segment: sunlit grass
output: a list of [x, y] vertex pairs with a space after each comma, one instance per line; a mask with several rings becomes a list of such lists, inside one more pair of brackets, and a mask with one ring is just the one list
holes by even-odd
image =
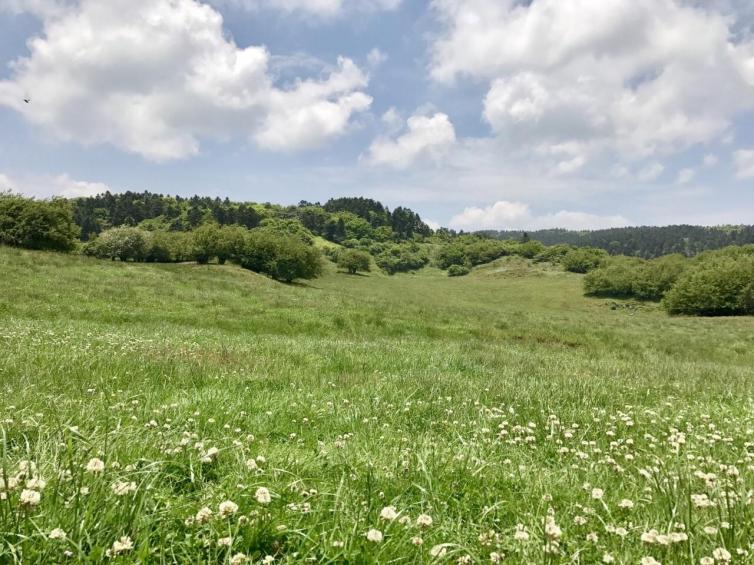
[[499, 557], [511, 563], [595, 563], [613, 557], [616, 563], [682, 563], [751, 561], [754, 418], [752, 410], [754, 323], [751, 319], [670, 318], [652, 304], [613, 308], [610, 302], [583, 298], [580, 277], [515, 260], [503, 260], [455, 280], [432, 268], [415, 275], [347, 276], [329, 268], [325, 277], [303, 285], [283, 285], [232, 266], [123, 264], [2, 248], [0, 252], [0, 485], [0, 562], [55, 563], [64, 561], [239, 562], [274, 558], [276, 562], [488, 562]]

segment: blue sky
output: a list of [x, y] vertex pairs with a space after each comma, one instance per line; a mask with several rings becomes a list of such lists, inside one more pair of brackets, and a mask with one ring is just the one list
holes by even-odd
[[101, 191], [144, 190], [180, 195], [202, 194], [265, 202], [323, 201], [338, 195], [369, 195], [393, 207], [406, 204], [437, 224], [466, 229], [563, 227], [579, 229], [627, 225], [754, 223], [754, 7], [743, 0], [245, 0], [0, 0], [0, 186], [40, 197], [85, 195]]

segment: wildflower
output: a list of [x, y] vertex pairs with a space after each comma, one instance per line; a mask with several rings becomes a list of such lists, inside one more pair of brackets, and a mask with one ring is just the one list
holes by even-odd
[[376, 543], [381, 543], [383, 540], [383, 535], [381, 531], [373, 528], [368, 531], [366, 535], [367, 540]]
[[85, 470], [90, 473], [96, 474], [101, 473], [105, 470], [105, 464], [101, 459], [97, 458], [91, 458], [86, 465]]
[[441, 558], [445, 556], [447, 552], [447, 544], [440, 544], [432, 547], [430, 551], [430, 556], [437, 558]]
[[515, 533], [514, 534], [514, 540], [521, 542], [527, 542], [529, 539], [529, 534], [526, 530], [523, 524], [517, 524]]
[[412, 545], [416, 546], [420, 546], [423, 544], [423, 540], [421, 537], [415, 536], [416, 537], [412, 537], [411, 540]]
[[20, 498], [20, 502], [22, 505], [31, 507], [39, 504], [41, 500], [41, 494], [37, 491], [29, 489], [24, 489], [21, 493]]
[[275, 558], [271, 555], [267, 555], [262, 559], [262, 563], [267, 564], [269, 564], [275, 561]]
[[629, 510], [634, 508], [634, 502], [628, 499], [623, 499], [618, 503], [618, 507], [622, 509]]
[[234, 514], [238, 511], [238, 505], [233, 502], [229, 500], [220, 503], [219, 508], [219, 515], [223, 518], [230, 516]]
[[217, 542], [219, 546], [228, 547], [232, 546], [232, 538], [230, 537], [222, 537], [224, 538], [219, 538]]
[[33, 478], [26, 481], [26, 488], [30, 489], [39, 490], [44, 490], [46, 483], [43, 479], [37, 478]]
[[343, 548], [345, 544], [344, 542], [339, 540], [336, 540], [332, 542], [332, 547], [337, 548]]
[[137, 489], [135, 482], [127, 482], [117, 481], [111, 485], [111, 489], [116, 496], [125, 496], [136, 491]]
[[66, 539], [67, 535], [65, 531], [60, 528], [56, 528], [52, 530], [51, 530], [48, 536], [49, 539], [54, 540], [62, 540]]
[[716, 535], [718, 531], [719, 530], [715, 527], [711, 526], [707, 526], [702, 530], [708, 535]]
[[593, 488], [591, 492], [591, 498], [596, 500], [600, 500], [602, 499], [604, 495], [604, 491], [602, 489], [598, 488]]
[[248, 557], [243, 553], [237, 553], [231, 557], [230, 562], [231, 565], [241, 565], [248, 562]]
[[560, 538], [562, 534], [560, 527], [556, 524], [554, 519], [552, 516], [548, 516], [546, 521], [545, 528], [545, 534], [548, 538], [552, 540], [556, 540]]
[[431, 527], [433, 523], [433, 519], [430, 515], [426, 514], [420, 514], [416, 520], [416, 524], [418, 527], [425, 528]]
[[661, 562], [657, 561], [654, 557], [650, 556], [646, 556], [641, 559], [641, 565], [661, 565]]
[[458, 558], [456, 562], [460, 565], [469, 565], [473, 562], [473, 558], [469, 555], [468, 554]]
[[200, 524], [208, 522], [212, 517], [213, 513], [211, 509], [207, 507], [202, 507], [197, 513], [195, 517], [196, 522]]
[[725, 548], [719, 547], [714, 550], [712, 555], [716, 561], [728, 563], [731, 560], [732, 556]]
[[700, 565], [714, 565], [715, 562], [713, 558], [708, 556], [707, 556], [700, 558]]
[[130, 551], [133, 547], [133, 542], [130, 537], [124, 536], [114, 542], [111, 548], [106, 551], [106, 555], [109, 557], [114, 557], [122, 553]]
[[268, 489], [264, 487], [259, 487], [255, 493], [255, 497], [258, 503], [263, 504], [269, 504], [271, 501], [271, 497], [270, 493]]
[[380, 519], [387, 521], [391, 521], [395, 520], [398, 516], [395, 506], [388, 506], [383, 508], [380, 514]]
[[490, 555], [490, 562], [493, 563], [501, 563], [504, 557], [503, 554], [496, 552], [491, 552]]
[[593, 543], [597, 543], [598, 541], [598, 534], [595, 532], [591, 532], [586, 535], [586, 540]]
[[602, 558], [602, 562], [605, 563], [612, 563], [616, 560], [615, 559], [610, 553], [605, 553]]

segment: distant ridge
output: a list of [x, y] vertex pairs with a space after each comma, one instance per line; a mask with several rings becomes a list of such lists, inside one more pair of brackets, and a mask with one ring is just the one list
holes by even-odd
[[713, 250], [732, 245], [754, 244], [754, 226], [748, 225], [711, 227], [688, 225], [672, 225], [663, 227], [651, 226], [629, 227], [598, 230], [573, 231], [562, 229], [553, 229], [525, 232], [520, 230], [500, 231], [491, 230], [475, 232], [496, 239], [520, 239], [526, 236], [547, 245], [568, 244], [580, 247], [595, 247], [603, 249], [610, 253], [649, 258], [675, 253], [692, 256], [707, 250]]

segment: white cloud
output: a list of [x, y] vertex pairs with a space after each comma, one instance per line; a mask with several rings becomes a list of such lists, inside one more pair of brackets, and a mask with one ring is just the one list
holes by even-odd
[[[351, 116], [368, 108], [372, 99], [361, 91], [367, 84], [367, 77], [350, 59], [340, 58], [336, 67], [321, 77], [295, 80], [287, 89], [276, 86], [268, 70], [270, 55], [264, 47], [252, 46], [241, 49], [226, 36], [221, 15], [209, 6], [193, 0], [82, 0], [78, 6], [44, 18], [44, 34], [29, 41], [30, 56], [14, 61], [12, 79], [0, 82], [0, 103], [21, 113], [30, 122], [58, 138], [87, 144], [108, 143], [156, 161], [184, 158], [198, 153], [202, 138], [225, 139], [248, 137], [265, 149], [288, 151], [315, 147], [347, 131]], [[27, 95], [33, 99], [30, 105], [22, 101]]]
[[423, 218], [424, 223], [428, 226], [433, 230], [437, 230], [441, 228], [442, 227], [440, 223], [431, 219], [425, 218]]
[[[447, 115], [443, 113], [436, 113], [431, 116], [414, 115], [407, 120], [407, 131], [393, 140], [391, 137], [382, 137], [377, 139], [372, 143], [366, 156], [366, 161], [375, 165], [385, 165], [399, 169], [404, 169], [419, 159], [425, 157], [436, 160], [442, 157], [452, 147], [456, 140], [454, 127]], [[382, 117], [387, 123], [395, 122], [395, 112]]]
[[367, 61], [370, 67], [374, 68], [378, 67], [384, 63], [388, 60], [388, 55], [380, 50], [379, 48], [375, 47], [369, 51], [367, 57]]
[[431, 73], [435, 80], [449, 84], [463, 76], [490, 84], [484, 103], [484, 118], [498, 137], [518, 147], [538, 148], [543, 144], [582, 143], [584, 160], [594, 160], [602, 154], [616, 155], [625, 160], [640, 161], [725, 137], [737, 112], [754, 108], [754, 41], [733, 38], [730, 19], [718, 11], [705, 10], [674, 0], [538, 0], [527, 5], [515, 0], [433, 0], [433, 6], [444, 28], [431, 48]]
[[528, 204], [520, 202], [499, 201], [485, 208], [471, 207], [467, 208], [461, 213], [453, 217], [450, 222], [450, 228], [468, 231], [488, 229], [504, 230], [509, 229], [521, 229], [534, 230], [539, 229], [562, 228], [577, 230], [596, 229], [627, 226], [630, 222], [622, 216], [600, 216], [582, 212], [564, 211], [542, 215], [533, 214]]
[[737, 169], [737, 177], [740, 179], [745, 179], [754, 178], [754, 150], [739, 150], [734, 153], [734, 159]]
[[365, 11], [394, 10], [401, 4], [402, 0], [209, 0], [214, 4], [220, 6], [232, 6], [254, 11], [261, 10], [275, 10], [287, 13], [302, 12], [306, 14], [324, 17], [338, 16], [347, 11]]
[[685, 168], [680, 170], [677, 177], [677, 183], [683, 185], [690, 183], [695, 177], [696, 173], [693, 169], [689, 168]]
[[650, 182], [655, 180], [664, 172], [665, 168], [662, 164], [656, 162], [648, 165], [639, 172], [637, 176], [638, 180], [645, 182]]
[[704, 156], [703, 161], [703, 165], [706, 167], [712, 167], [716, 166], [719, 162], [719, 157], [716, 155], [712, 154], [708, 154]]
[[51, 175], [40, 175], [17, 177], [11, 177], [5, 174], [0, 174], [0, 192], [7, 190], [29, 196], [44, 198], [56, 196], [68, 198], [73, 198], [98, 195], [108, 191], [113, 192], [109, 185], [99, 182], [94, 182], [75, 180], [67, 174]]

